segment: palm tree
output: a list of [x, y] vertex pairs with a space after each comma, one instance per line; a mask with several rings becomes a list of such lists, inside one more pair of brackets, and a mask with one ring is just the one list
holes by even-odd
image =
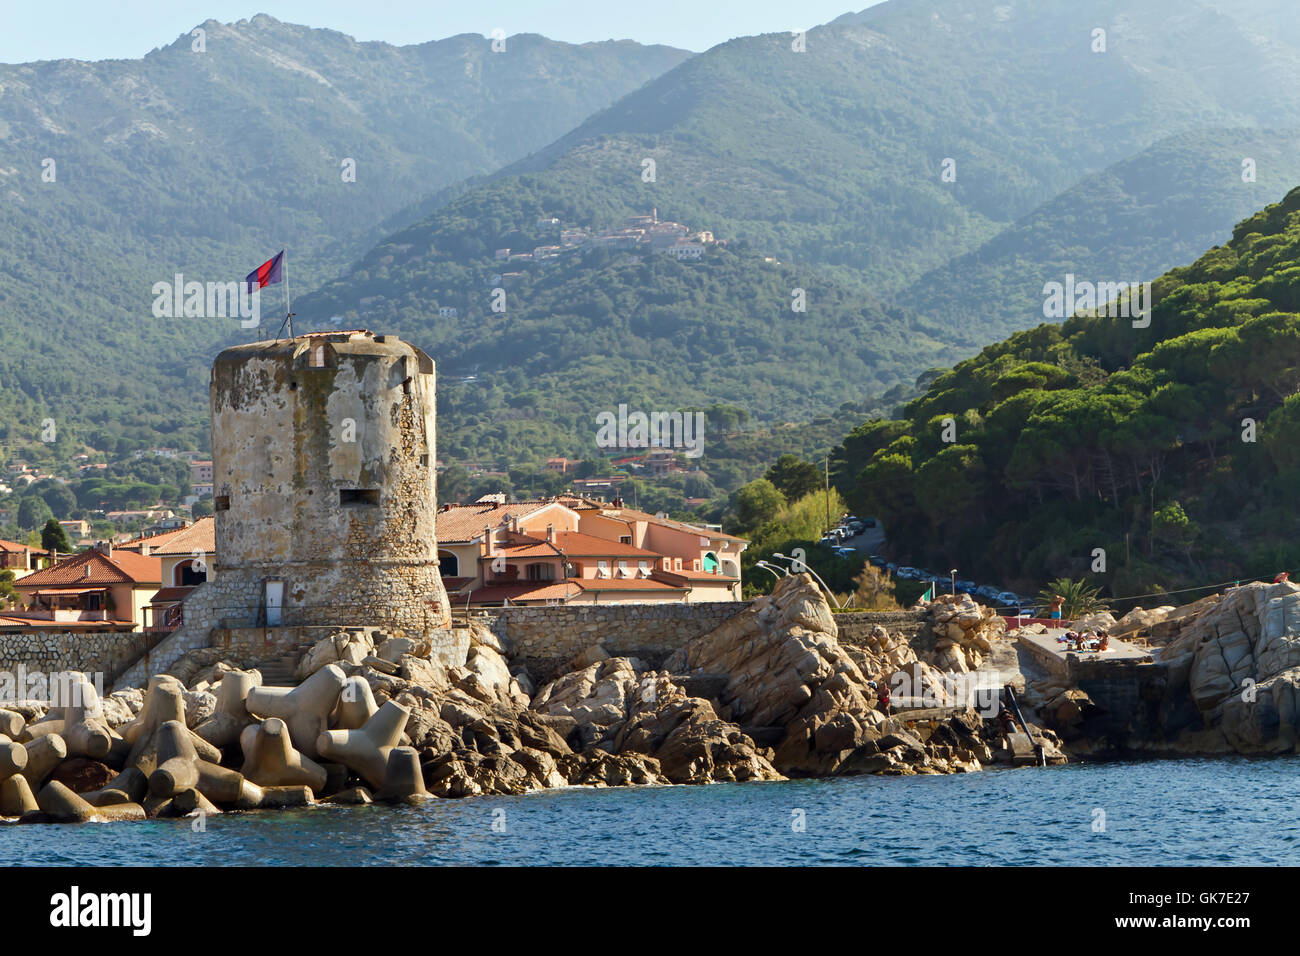
[[1039, 592], [1038, 599], [1045, 606], [1050, 605], [1055, 596], [1063, 597], [1062, 614], [1063, 619], [1074, 619], [1093, 612], [1106, 609], [1108, 602], [1098, 597], [1100, 588], [1089, 588], [1085, 579], [1076, 580], [1061, 578], [1051, 582]]

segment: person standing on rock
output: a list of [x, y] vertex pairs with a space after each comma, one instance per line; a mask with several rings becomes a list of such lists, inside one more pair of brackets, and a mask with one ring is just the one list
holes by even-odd
[[889, 688], [887, 682], [882, 682], [877, 693], [877, 698], [879, 706], [885, 716], [891, 716], [891, 698]]
[[1062, 609], [1064, 601], [1063, 597], [1059, 595], [1054, 595], [1050, 603], [1050, 618], [1053, 620], [1060, 620], [1062, 617]]

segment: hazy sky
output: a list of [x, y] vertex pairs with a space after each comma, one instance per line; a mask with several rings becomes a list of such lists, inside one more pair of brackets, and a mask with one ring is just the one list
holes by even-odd
[[497, 27], [509, 34], [538, 33], [557, 40], [577, 42], [624, 38], [700, 51], [736, 36], [800, 29], [822, 24], [844, 13], [874, 5], [878, 0], [623, 0], [566, 0], [562, 3], [515, 0], [251, 0], [0, 0], [0, 62], [10, 63], [59, 58], [89, 59], [136, 58], [167, 44], [209, 18], [231, 23], [263, 12], [283, 21], [335, 29], [362, 40], [381, 40], [397, 44], [424, 42], [462, 33], [490, 34]]

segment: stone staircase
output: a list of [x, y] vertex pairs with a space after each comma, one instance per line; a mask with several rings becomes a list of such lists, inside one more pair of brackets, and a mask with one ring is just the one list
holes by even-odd
[[303, 642], [295, 645], [291, 648], [274, 656], [258, 662], [254, 666], [262, 673], [264, 686], [297, 686], [302, 682], [295, 675], [296, 667], [303, 654], [312, 646], [312, 642]]

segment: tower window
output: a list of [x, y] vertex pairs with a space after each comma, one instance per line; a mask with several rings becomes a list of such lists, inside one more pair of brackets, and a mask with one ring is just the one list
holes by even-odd
[[355, 506], [359, 505], [374, 506], [379, 506], [379, 491], [375, 489], [340, 489], [340, 506]]
[[228, 495], [222, 495], [214, 497], [214, 511], [227, 511], [230, 507], [230, 499]]

